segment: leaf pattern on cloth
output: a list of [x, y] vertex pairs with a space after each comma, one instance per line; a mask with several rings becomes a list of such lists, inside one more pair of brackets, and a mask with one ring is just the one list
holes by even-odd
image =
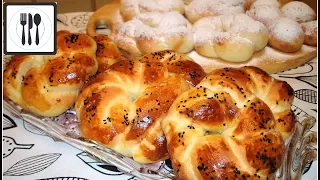
[[276, 74], [280, 75], [294, 75], [303, 74], [307, 74], [313, 71], [314, 69], [313, 64], [314, 63], [310, 62], [308, 63], [307, 63], [296, 68], [291, 69], [286, 71], [283, 71]]
[[5, 114], [3, 114], [2, 122], [3, 128], [2, 126], [3, 130], [5, 130], [17, 127], [17, 126], [13, 119], [9, 116]]
[[49, 154], [45, 154], [34, 156], [27, 158], [21, 160], [16, 163], [3, 173], [4, 176], [24, 176], [34, 174], [39, 172], [47, 168], [48, 167], [58, 159], [62, 154], [56, 153], [53, 153]]
[[77, 155], [78, 159], [79, 158], [86, 164], [90, 167], [101, 173], [105, 174], [106, 175], [124, 175], [124, 173], [118, 170], [115, 166], [99, 162], [98, 162], [90, 157], [86, 152], [82, 152], [78, 154]]
[[295, 91], [295, 97], [303, 101], [305, 101], [309, 103], [316, 104], [317, 104], [317, 92], [313, 90], [309, 89], [300, 89]]
[[45, 136], [46, 134], [44, 131], [34, 126], [28, 122], [24, 120], [23, 123], [24, 128], [28, 131], [34, 134], [41, 135]]
[[89, 180], [85, 178], [73, 177], [53, 177], [51, 178], [37, 179], [38, 180]]

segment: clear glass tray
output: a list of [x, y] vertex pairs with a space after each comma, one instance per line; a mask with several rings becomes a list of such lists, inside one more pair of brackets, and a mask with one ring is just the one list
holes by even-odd
[[[139, 164], [131, 159], [132, 158], [125, 157], [97, 142], [81, 137], [79, 131], [79, 124], [74, 111], [70, 110], [58, 117], [44, 118], [25, 111], [11, 101], [6, 99], [4, 102], [4, 107], [11, 115], [24, 120], [41, 129], [51, 136], [67, 143], [74, 147], [87, 153], [95, 159], [102, 162], [116, 166], [119, 170], [132, 175], [140, 179], [150, 180], [155, 179], [174, 179], [174, 175], [170, 165], [170, 161], [163, 161], [155, 164], [143, 165]], [[286, 143], [286, 153], [283, 158], [283, 162], [280, 168], [270, 179], [285, 180], [296, 180], [301, 179], [305, 167], [310, 161], [314, 161], [317, 157], [317, 149], [314, 147], [317, 143], [317, 133], [310, 130], [314, 125], [317, 120], [311, 116], [305, 115], [300, 117], [296, 115], [296, 127], [293, 136]]]

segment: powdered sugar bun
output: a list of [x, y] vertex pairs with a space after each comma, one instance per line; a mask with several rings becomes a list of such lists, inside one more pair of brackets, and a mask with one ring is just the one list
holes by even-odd
[[[263, 23], [267, 27], [271, 25], [271, 24], [282, 16], [281, 13], [280, 9], [277, 6], [265, 4], [266, 5], [253, 6], [255, 5], [251, 6], [255, 8], [251, 8], [248, 12], [247, 10], [246, 14], [254, 19]], [[258, 2], [260, 1], [255, 1]]]
[[278, 7], [276, 8], [280, 8], [281, 6], [281, 5], [278, 0], [258, 0], [254, 2], [250, 8], [251, 9], [252, 9], [258, 6], [268, 5]]
[[212, 16], [203, 18], [199, 20], [195, 23], [193, 28], [195, 44], [195, 50], [200, 54], [207, 57], [220, 58], [227, 61], [236, 62], [242, 62], [246, 61], [257, 51], [261, 50], [267, 45], [268, 41], [268, 31], [266, 27], [261, 23], [252, 19], [248, 16], [244, 14], [238, 14], [234, 15], [228, 15]]
[[215, 16], [227, 14], [232, 14], [243, 13], [245, 12], [244, 7], [245, 4], [245, 0], [227, 0], [229, 1], [223, 0], [193, 0], [186, 8], [186, 16], [191, 23], [195, 22], [201, 18], [211, 16]]
[[317, 24], [317, 20], [308, 22], [304, 23], [301, 23], [304, 33], [304, 44], [307, 44], [313, 46], [317, 46], [317, 31], [318, 27]]
[[316, 19], [316, 15], [313, 9], [310, 7], [305, 3], [298, 1], [292, 1], [282, 6], [281, 11], [284, 17], [290, 18], [291, 19], [300, 23], [312, 21]]
[[304, 33], [301, 25], [295, 21], [288, 18], [282, 17], [271, 25], [269, 29], [270, 38], [269, 39], [269, 44], [274, 48], [280, 50], [280, 51], [289, 53], [298, 51], [301, 47], [303, 45], [304, 39]]
[[193, 39], [192, 32], [190, 28], [188, 28], [188, 22], [182, 15], [175, 11], [163, 13], [155, 12], [150, 12], [141, 14], [137, 16], [133, 19], [121, 25], [118, 31], [115, 35], [114, 40], [118, 47], [132, 54], [136, 55], [140, 55], [149, 53], [168, 49], [183, 53], [187, 53], [193, 49]]
[[165, 12], [176, 11], [182, 14], [184, 14], [185, 11], [184, 6], [185, 6], [183, 0], [121, 0], [120, 3], [120, 12], [125, 22], [133, 19], [136, 16], [142, 13], [147, 12]]

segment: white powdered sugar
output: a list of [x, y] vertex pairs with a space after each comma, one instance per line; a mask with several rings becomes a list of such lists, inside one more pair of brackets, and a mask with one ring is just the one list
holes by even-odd
[[271, 25], [269, 31], [271, 36], [272, 36], [275, 38], [285, 42], [290, 42], [295, 41], [297, 37], [301, 37], [304, 33], [301, 25], [295, 21], [291, 20], [292, 19], [282, 17]]
[[140, 20], [131, 20], [127, 22], [123, 24], [122, 24], [118, 30], [117, 35], [121, 36], [125, 36], [134, 37], [135, 31], [136, 31], [136, 27], [143, 24]]
[[302, 26], [305, 33], [305, 35], [311, 35], [316, 32], [317, 32], [318, 27], [317, 24], [317, 20], [308, 22], [304, 23], [301, 23]]
[[142, 9], [147, 10], [149, 10], [145, 12], [167, 12], [172, 10], [170, 4], [166, 4], [160, 5], [157, 1], [151, 0], [139, 0], [139, 9], [142, 10]]
[[[158, 40], [168, 38], [174, 36], [181, 36], [188, 39], [188, 36], [191, 36], [191, 29], [187, 25], [187, 21], [180, 13], [176, 12], [168, 12], [164, 13], [154, 12], [146, 12], [148, 13], [143, 13], [137, 16], [133, 19], [121, 25], [116, 35], [115, 42], [117, 45], [120, 41], [123, 42], [127, 39], [128, 43], [132, 43], [131, 41], [140, 39], [147, 40]], [[122, 36], [121, 38], [118, 36]]]
[[[154, 0], [157, 4], [157, 6], [161, 5], [159, 6], [171, 7], [170, 9], [171, 11], [181, 7], [184, 7], [184, 3], [183, 0]], [[147, 1], [145, 0], [140, 0], [140, 4], [142, 4]]]
[[244, 8], [245, 0], [228, 0], [230, 1], [222, 0], [195, 0], [197, 1], [192, 1], [186, 8], [186, 14], [188, 14], [188, 16], [201, 16], [201, 14], [215, 15], [230, 14], [240, 13], [244, 13]]
[[281, 6], [281, 5], [278, 0], [259, 0], [255, 1], [251, 6], [250, 9], [252, 9], [259, 6], [269, 5], [274, 6], [277, 8], [280, 8]]
[[222, 42], [226, 40], [231, 38], [231, 34], [227, 32], [223, 32], [215, 31], [210, 27], [199, 27], [194, 33], [195, 44], [201, 46], [201, 45], [209, 43], [210, 44], [215, 43]]
[[154, 37], [156, 37], [156, 32], [157, 31], [153, 30], [158, 28], [152, 28], [144, 24], [137, 26], [135, 31], [134, 38], [139, 38], [150, 39]]
[[268, 27], [270, 24], [278, 19], [282, 16], [281, 13], [280, 9], [275, 6], [271, 5], [260, 5], [262, 6], [257, 6], [254, 8], [253, 8], [246, 12], [247, 15], [254, 19], [263, 23], [264, 25]]
[[145, 24], [151, 27], [171, 26], [187, 26], [187, 21], [184, 17], [184, 16], [179, 13], [175, 11], [171, 11], [173, 12], [162, 13], [156, 12], [151, 12], [143, 13], [135, 17], [137, 18], [134, 19], [138, 19], [140, 20]]
[[300, 23], [302, 22], [306, 22], [311, 21], [316, 19], [316, 15], [313, 9], [306, 4], [302, 2], [297, 1], [293, 1], [286, 4], [281, 8], [281, 12], [283, 13], [283, 16], [291, 19]]
[[230, 30], [232, 32], [237, 33], [242, 32], [259, 33], [264, 33], [268, 34], [268, 30], [265, 25], [260, 22], [255, 20], [248, 16], [244, 14], [238, 14], [240, 15], [236, 15], [234, 19], [233, 25]]
[[[228, 39], [234, 39], [235, 41], [240, 38], [237, 38], [241, 32], [258, 33], [263, 33], [268, 34], [268, 30], [263, 24], [259, 22], [254, 20], [248, 16], [244, 14], [239, 14], [235, 15], [225, 15], [210, 17], [203, 18], [198, 21], [194, 24], [193, 31], [194, 33], [195, 43], [199, 45], [207, 43], [216, 43], [221, 42]], [[243, 40], [242, 38], [239, 39]]]
[[122, 9], [128, 9], [132, 10], [138, 14], [141, 12], [166, 12], [173, 11], [177, 9], [185, 7], [184, 6], [184, 2], [181, 0], [121, 0], [121, 5]]

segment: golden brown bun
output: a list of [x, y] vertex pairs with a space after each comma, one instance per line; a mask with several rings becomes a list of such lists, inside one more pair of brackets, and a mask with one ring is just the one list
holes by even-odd
[[94, 40], [96, 41], [97, 45], [96, 58], [98, 62], [98, 73], [102, 72], [108, 68], [111, 65], [121, 60], [121, 56], [120, 52], [118, 48], [114, 42], [109, 36], [105, 35], [96, 35], [98, 36], [94, 36]]
[[317, 23], [318, 21], [316, 20], [314, 21], [307, 22], [305, 23], [301, 23], [304, 33], [305, 37], [304, 35], [304, 44], [307, 44], [313, 46], [317, 46]]
[[173, 168], [177, 179], [243, 179], [243, 177], [250, 179], [265, 179], [279, 168], [284, 154], [285, 142], [284, 140], [290, 136], [294, 130], [295, 120], [291, 107], [294, 97], [294, 90], [285, 82], [274, 79], [262, 70], [254, 67], [243, 67], [239, 69], [229, 68], [219, 69], [210, 73], [195, 87], [183, 93], [176, 99], [169, 110], [168, 115], [161, 121], [161, 126], [167, 139], [167, 145]]
[[160, 127], [160, 122], [165, 116], [169, 108], [175, 99], [183, 92], [189, 89], [190, 86], [198, 84], [205, 75], [203, 69], [197, 64], [183, 55], [170, 51], [164, 51], [150, 54], [139, 60], [130, 60], [120, 61], [110, 66], [106, 71], [99, 74], [94, 78], [90, 79], [87, 84], [83, 87], [77, 99], [75, 107], [80, 124], [80, 128], [82, 136], [100, 142], [126, 156], [135, 158], [133, 159], [140, 163], [147, 163], [156, 162], [168, 158], [166, 144], [166, 140]]
[[95, 74], [98, 68], [98, 64], [95, 58], [96, 48], [96, 42], [90, 37], [81, 33], [71, 33], [67, 31], [59, 31], [57, 34], [57, 54], [52, 56], [36, 55], [24, 55], [14, 56], [10, 62], [5, 68], [3, 76], [3, 81], [4, 97], [10, 99], [19, 105], [24, 109], [42, 116], [56, 116], [64, 112], [73, 106], [80, 89], [88, 77]]

